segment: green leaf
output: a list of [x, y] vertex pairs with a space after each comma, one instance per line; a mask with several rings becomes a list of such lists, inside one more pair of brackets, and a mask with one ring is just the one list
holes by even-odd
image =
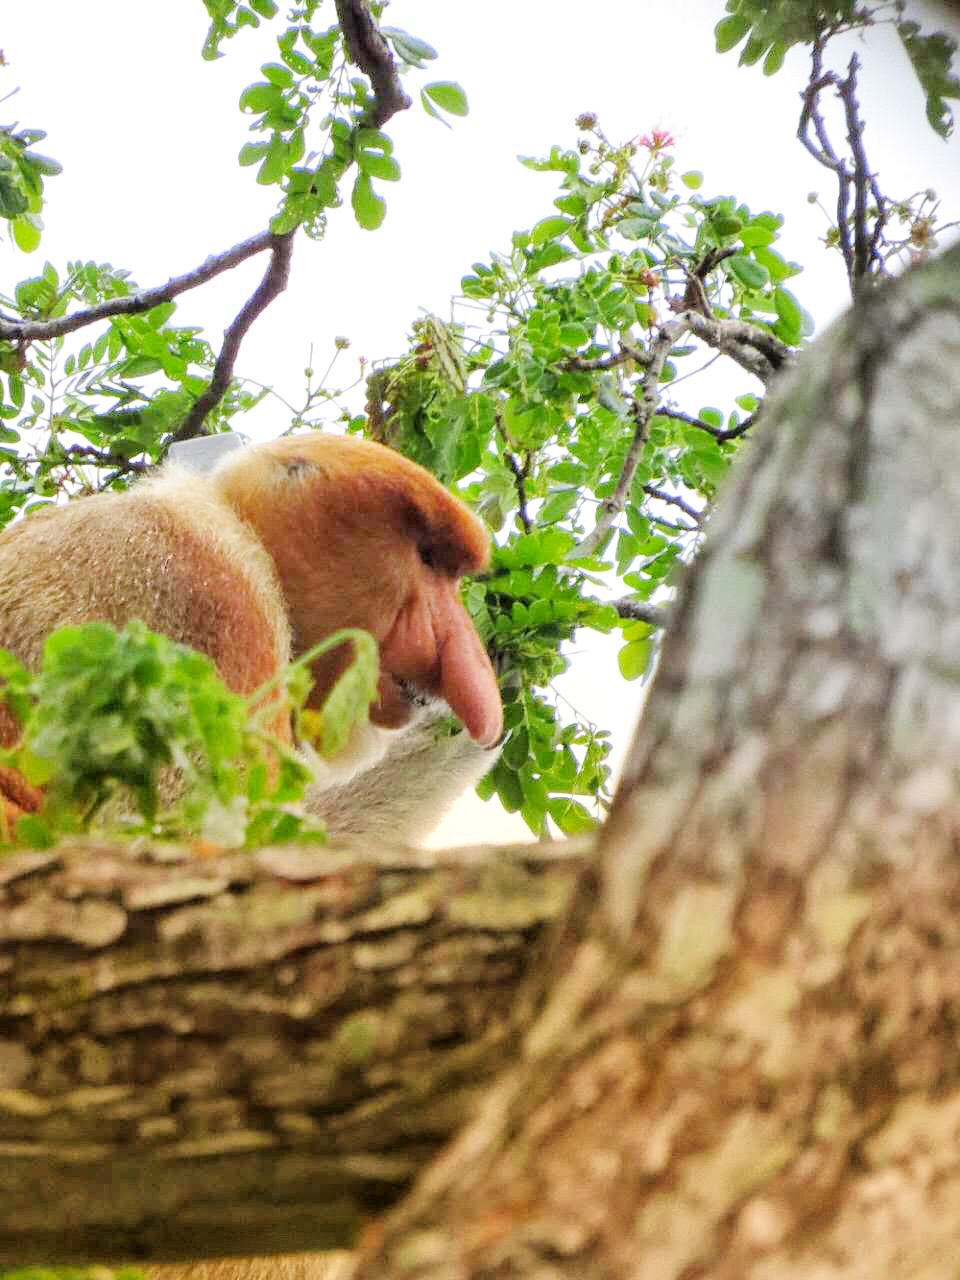
[[358, 168], [370, 177], [388, 181], [397, 181], [401, 175], [400, 167], [396, 160], [391, 156], [368, 151], [360, 151], [357, 156]]
[[370, 177], [361, 171], [357, 175], [351, 195], [351, 203], [358, 224], [364, 229], [375, 230], [382, 224], [386, 211], [386, 202], [373, 189]]
[[320, 748], [324, 757], [333, 757], [343, 749], [355, 725], [366, 720], [370, 705], [378, 698], [379, 653], [376, 643], [368, 633], [354, 632], [353, 637], [354, 660], [333, 687], [324, 702], [322, 710], [322, 733]]
[[560, 341], [562, 346], [569, 349], [577, 349], [587, 344], [590, 340], [590, 334], [585, 325], [577, 322], [568, 322], [560, 326]]
[[791, 330], [795, 330], [798, 338], [802, 331], [803, 314], [799, 303], [792, 293], [779, 285], [774, 291], [774, 303], [778, 316]]
[[731, 273], [744, 285], [750, 289], [759, 289], [768, 283], [769, 277], [766, 268], [752, 258], [742, 254], [738, 254], [726, 260], [725, 265]]
[[960, 97], [960, 80], [952, 72], [953, 60], [957, 50], [957, 41], [951, 36], [940, 31], [927, 36], [920, 34], [919, 24], [913, 20], [897, 22], [897, 32], [907, 53], [914, 71], [926, 96], [926, 115], [931, 127], [944, 139], [949, 138], [953, 128], [953, 114], [943, 99]]
[[13, 238], [18, 247], [25, 253], [33, 252], [39, 245], [41, 238], [41, 233], [37, 226], [26, 216], [22, 216], [13, 220], [11, 227]]
[[468, 113], [468, 105], [466, 95], [461, 86], [455, 82], [440, 81], [431, 83], [425, 86], [422, 93], [428, 97], [436, 106], [453, 115], [465, 117]]
[[626, 680], [631, 681], [643, 675], [649, 662], [651, 642], [649, 637], [628, 642], [620, 649], [618, 655], [618, 664], [621, 673]]
[[565, 835], [574, 835], [594, 831], [597, 826], [597, 821], [580, 802], [567, 799], [551, 798], [547, 805], [547, 813]]
[[563, 235], [572, 224], [573, 220], [569, 218], [557, 215], [548, 217], [537, 223], [533, 228], [531, 234], [531, 244], [538, 246]]
[[278, 10], [278, 6], [274, 0], [249, 0], [250, 5], [253, 10], [261, 16], [269, 19], [274, 17]]
[[697, 190], [702, 186], [703, 180], [703, 174], [701, 171], [691, 170], [681, 175], [682, 182], [690, 189]]
[[241, 166], [249, 166], [259, 162], [269, 149], [269, 143], [265, 142], [256, 142], [254, 143], [246, 143], [241, 149], [239, 156], [239, 162]]
[[769, 49], [765, 57], [762, 70], [764, 75], [770, 76], [779, 71], [783, 64], [788, 47], [784, 42], [775, 41]]
[[62, 165], [54, 159], [41, 154], [26, 150], [21, 157], [21, 162], [26, 163], [45, 176], [56, 176], [62, 172]]
[[276, 86], [283, 88], [291, 87], [293, 83], [293, 75], [288, 67], [278, 63], [266, 63], [261, 66], [261, 70], [267, 81]]
[[260, 114], [282, 106], [283, 102], [282, 92], [276, 85], [260, 82], [247, 87], [240, 96], [239, 105], [242, 111]]
[[411, 35], [402, 29], [390, 26], [382, 26], [380, 30], [382, 35], [391, 41], [398, 56], [409, 65], [422, 68], [427, 61], [436, 59], [438, 55], [436, 50], [426, 42]]
[[751, 24], [749, 18], [739, 14], [735, 14], [721, 20], [715, 27], [715, 36], [717, 51], [721, 53], [727, 52], [738, 44], [750, 29]]

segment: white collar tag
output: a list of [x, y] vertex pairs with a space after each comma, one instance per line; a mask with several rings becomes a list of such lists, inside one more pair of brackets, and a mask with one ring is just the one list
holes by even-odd
[[244, 447], [245, 440], [232, 430], [173, 443], [168, 452], [168, 462], [192, 471], [203, 473], [212, 471], [223, 457], [237, 449]]

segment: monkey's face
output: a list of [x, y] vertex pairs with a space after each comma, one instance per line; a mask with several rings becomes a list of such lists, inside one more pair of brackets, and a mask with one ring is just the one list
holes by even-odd
[[[316, 434], [282, 440], [228, 460], [216, 479], [226, 496], [257, 533], [274, 560], [293, 631], [294, 653], [301, 653], [342, 626], [368, 629], [379, 645], [381, 665], [380, 698], [370, 714], [375, 723], [396, 728], [408, 721], [424, 695], [441, 695], [481, 745], [494, 745], [502, 732], [502, 710], [492, 665], [458, 594], [461, 576], [485, 567], [488, 557], [487, 533], [477, 518], [424, 470], [385, 447], [360, 440]], [[314, 665], [316, 687], [310, 702], [320, 703], [350, 657], [340, 650]]]

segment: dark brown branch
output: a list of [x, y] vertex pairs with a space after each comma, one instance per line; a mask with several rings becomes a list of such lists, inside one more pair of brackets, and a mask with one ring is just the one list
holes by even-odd
[[752, 414], [742, 422], [735, 427], [727, 429], [715, 427], [698, 417], [676, 410], [662, 407], [657, 411], [660, 415], [686, 424], [704, 432], [721, 442], [735, 439], [744, 435], [756, 424], [756, 414]]
[[90, 446], [71, 445], [58, 447], [64, 462], [95, 466], [103, 468], [110, 467], [118, 469], [120, 474], [144, 474], [152, 468], [150, 463], [127, 457], [123, 454]]
[[515, 479], [515, 485], [518, 497], [518, 513], [525, 533], [529, 533], [532, 528], [532, 523], [528, 513], [525, 482], [529, 474], [530, 466], [530, 456], [528, 455], [522, 466], [513, 452], [507, 450], [504, 455], [506, 461]]
[[[840, 84], [839, 93], [844, 106], [848, 141], [853, 159], [854, 210], [852, 275], [851, 281], [854, 291], [869, 278], [876, 263], [882, 265], [879, 249], [887, 214], [887, 203], [869, 166], [863, 144], [864, 125], [859, 115], [859, 104], [857, 96], [857, 73], [861, 64], [855, 53], [850, 59], [847, 78]], [[868, 198], [873, 197], [877, 209], [872, 233], [868, 230], [869, 217]]]
[[395, 114], [411, 106], [411, 100], [402, 87], [393, 57], [370, 12], [366, 0], [336, 0], [336, 9], [348, 56], [370, 80], [376, 98], [368, 121], [373, 127], [380, 128]]
[[270, 235], [272, 249], [270, 263], [259, 285], [228, 328], [208, 387], [196, 401], [182, 424], [171, 436], [168, 444], [192, 438], [204, 434], [204, 422], [207, 416], [223, 397], [232, 379], [235, 362], [242, 340], [258, 316], [287, 287], [294, 232], [290, 231], [282, 235]]
[[173, 277], [164, 284], [125, 297], [109, 299], [92, 307], [66, 316], [45, 320], [0, 319], [0, 339], [19, 342], [46, 341], [115, 316], [142, 313], [202, 284], [271, 246], [274, 238], [269, 231], [264, 231], [219, 254], [207, 258], [201, 266], [178, 277]]
[[693, 506], [678, 495], [648, 483], [643, 486], [644, 493], [665, 503], [675, 506], [684, 512], [695, 524], [700, 525], [704, 518], [704, 513]]

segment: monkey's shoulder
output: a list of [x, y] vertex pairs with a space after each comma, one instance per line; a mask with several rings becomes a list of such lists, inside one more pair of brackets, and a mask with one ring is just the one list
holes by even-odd
[[26, 518], [0, 536], [0, 643], [31, 663], [37, 661], [44, 637], [58, 625], [104, 620], [118, 626], [135, 617], [160, 632], [209, 654], [219, 664], [224, 652], [262, 679], [289, 656], [288, 624], [272, 560], [257, 538], [201, 476], [170, 470], [125, 492], [94, 495]]

